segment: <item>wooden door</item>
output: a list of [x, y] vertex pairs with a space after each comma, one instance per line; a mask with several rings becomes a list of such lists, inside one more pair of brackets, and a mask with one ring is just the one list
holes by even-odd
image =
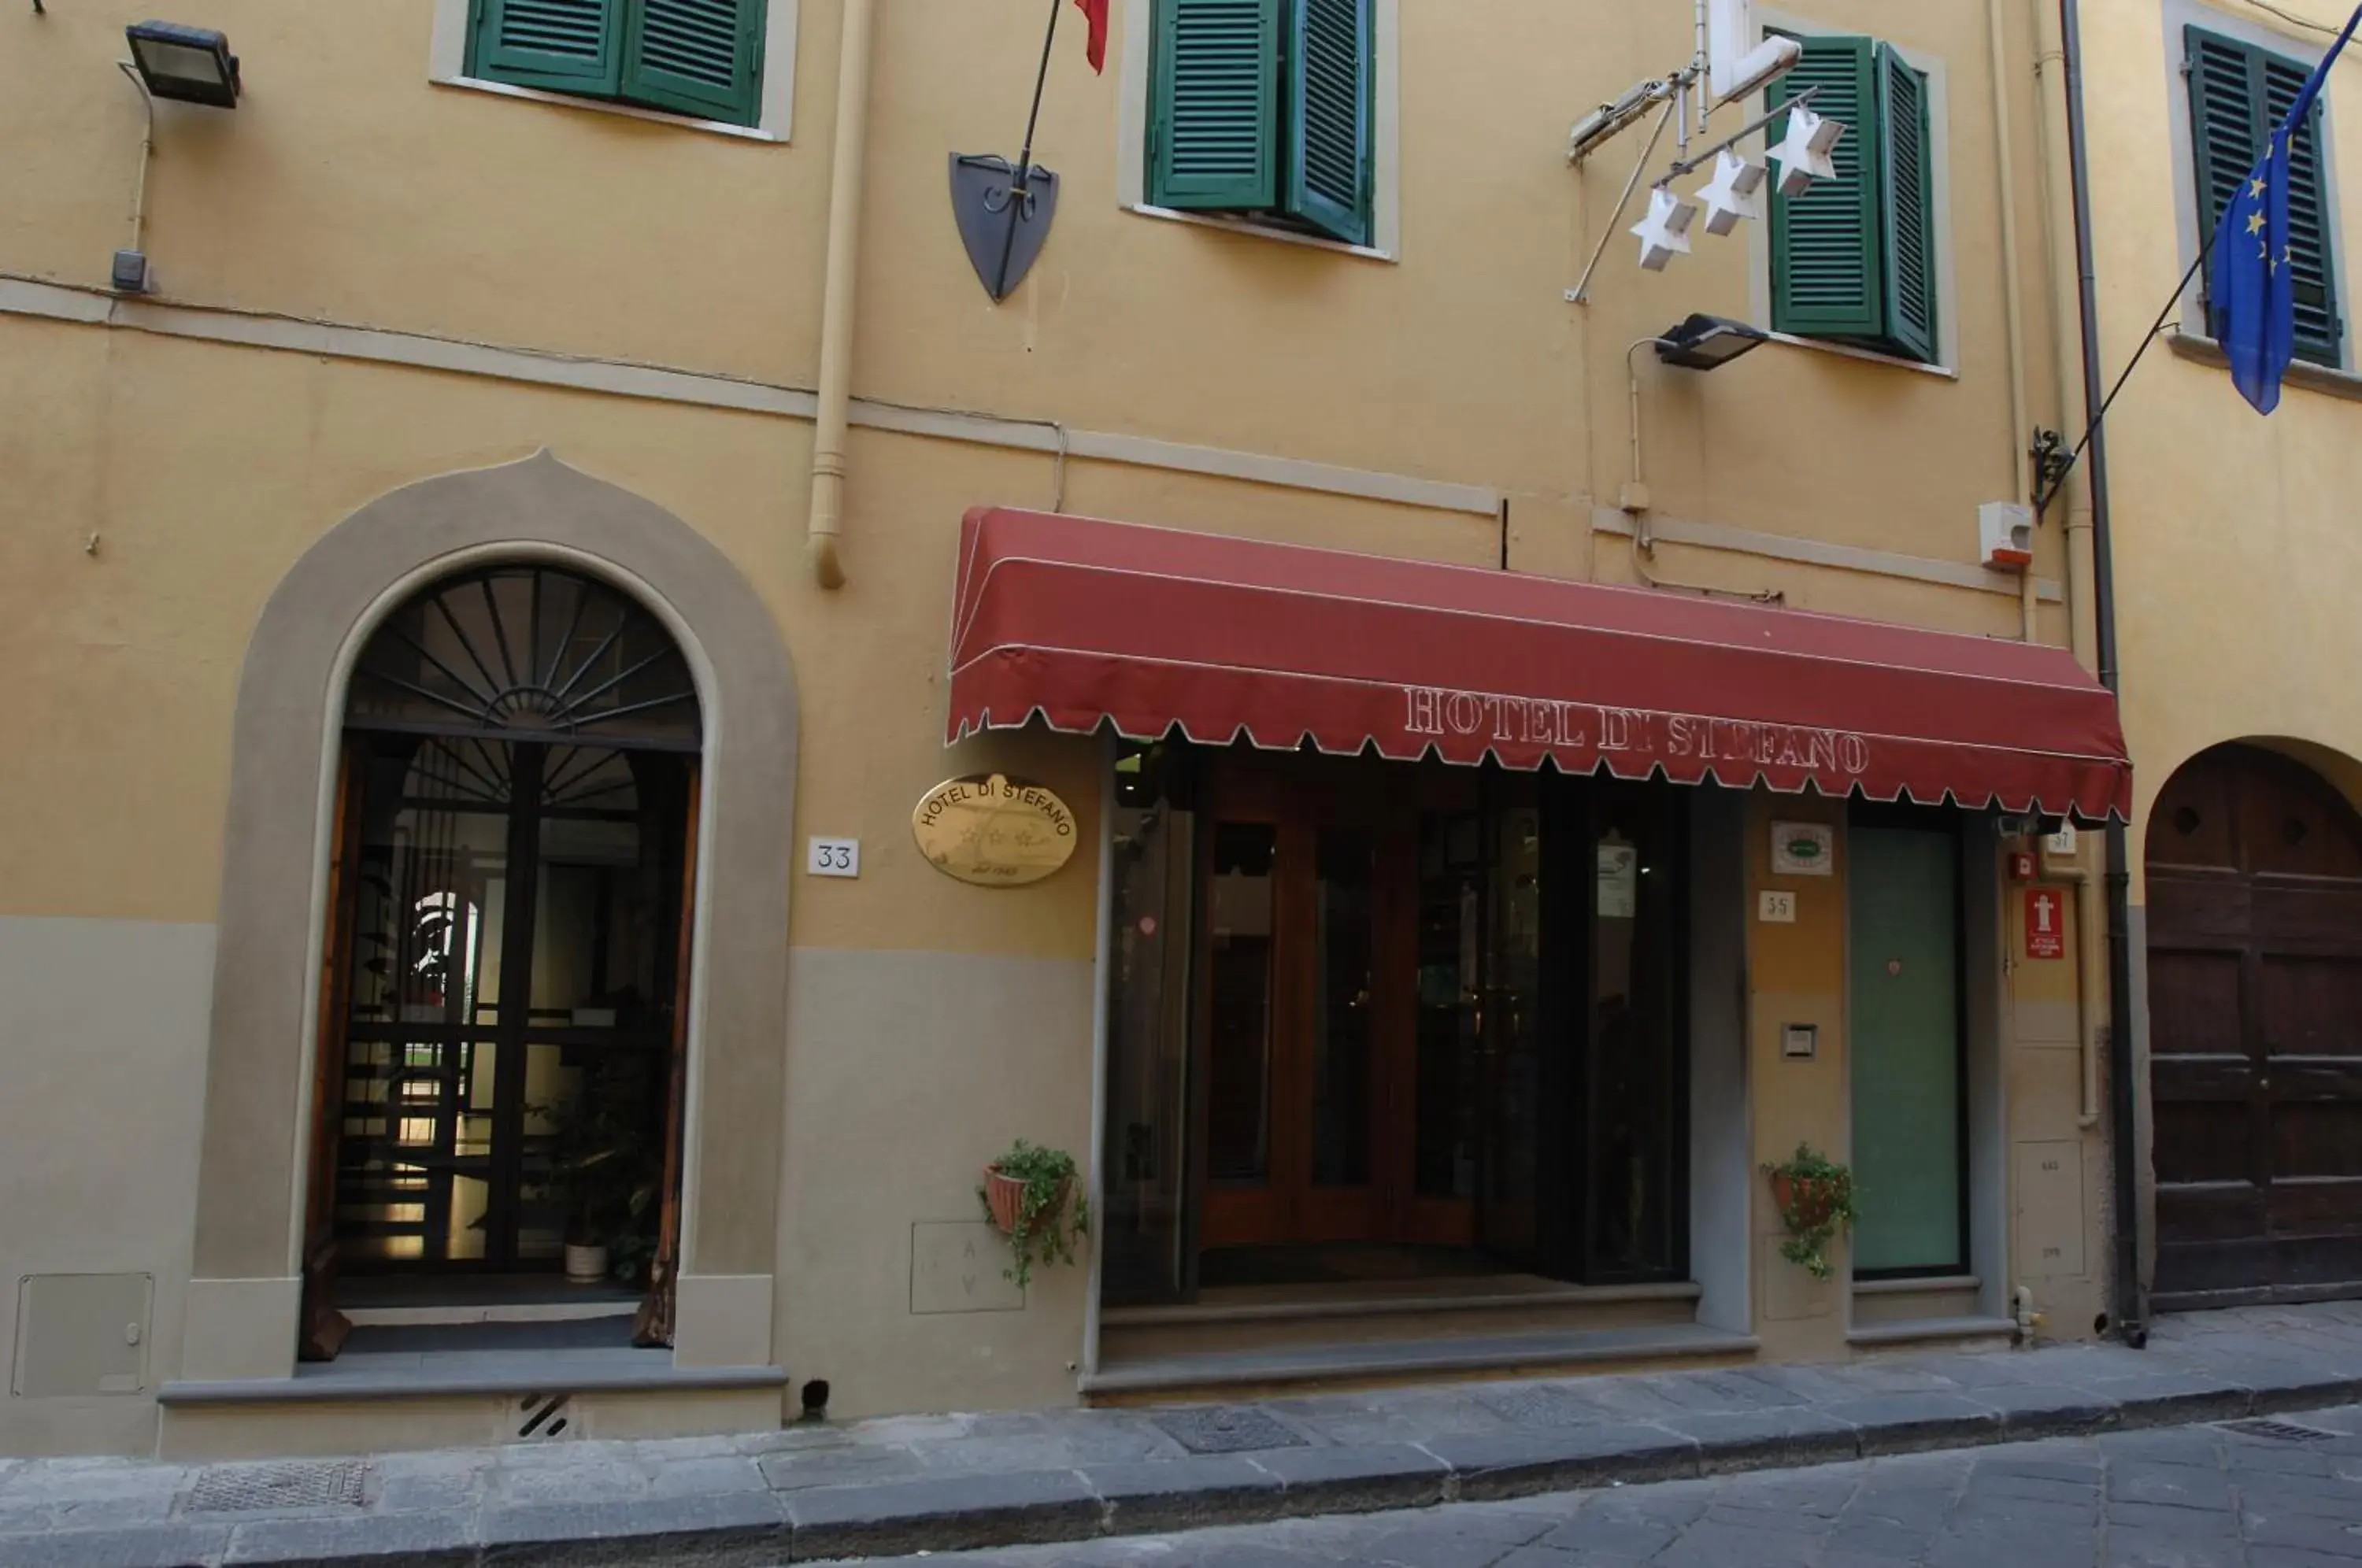
[[2247, 746], [2225, 746], [2200, 755], [2177, 773], [2154, 808], [2147, 834], [2149, 994], [2158, 1244], [2156, 1305], [2169, 1309], [2362, 1293], [2362, 820], [2325, 780], [2287, 757]]
[[1404, 1206], [1402, 1118], [1413, 980], [1407, 880], [1413, 872], [1407, 812], [1363, 771], [1303, 757], [1224, 757], [1209, 782], [1200, 839], [1198, 1040], [1201, 1089], [1202, 1247], [1388, 1239]]

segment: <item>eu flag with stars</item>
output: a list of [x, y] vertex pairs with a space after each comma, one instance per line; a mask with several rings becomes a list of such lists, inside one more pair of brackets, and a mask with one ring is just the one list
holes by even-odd
[[2213, 242], [2209, 294], [2236, 388], [2259, 413], [2269, 414], [2278, 405], [2282, 377], [2294, 356], [2296, 281], [2290, 261], [2290, 141], [2306, 121], [2335, 61], [2362, 21], [2359, 7], [2296, 98], [2284, 120], [2272, 130], [2263, 155], [2224, 212]]

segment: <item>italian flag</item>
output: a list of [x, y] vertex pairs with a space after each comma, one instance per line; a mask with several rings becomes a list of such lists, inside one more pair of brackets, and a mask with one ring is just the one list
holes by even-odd
[[1075, 0], [1076, 5], [1085, 15], [1088, 24], [1087, 45], [1087, 59], [1095, 72], [1103, 73], [1109, 28], [1109, 0]]

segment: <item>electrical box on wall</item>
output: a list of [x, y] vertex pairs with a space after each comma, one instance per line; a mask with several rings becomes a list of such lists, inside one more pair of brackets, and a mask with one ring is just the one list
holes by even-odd
[[1979, 508], [1980, 558], [1987, 568], [2014, 571], [2024, 569], [2032, 564], [2033, 511], [2025, 505], [2007, 502], [1987, 502]]

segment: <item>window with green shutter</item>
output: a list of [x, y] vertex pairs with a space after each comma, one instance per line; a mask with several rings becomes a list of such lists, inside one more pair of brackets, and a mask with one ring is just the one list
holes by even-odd
[[468, 73], [486, 79], [750, 126], [759, 121], [766, 0], [475, 0]]
[[[2212, 236], [2224, 211], [2262, 155], [2269, 133], [2287, 116], [2312, 68], [2192, 26], [2185, 33], [2201, 235]], [[2336, 298], [2330, 222], [2322, 160], [2323, 106], [2318, 101], [2290, 144], [2290, 262], [2295, 275], [2295, 350], [2298, 358], [2334, 367], [2342, 362], [2342, 321]], [[2220, 326], [2210, 301], [2209, 334], [2220, 337]]]
[[[1888, 45], [1860, 36], [1808, 36], [1800, 64], [1771, 89], [1774, 107], [1814, 87], [1813, 110], [1849, 127], [1834, 155], [1837, 174], [1793, 198], [1773, 193], [1770, 216], [1772, 326], [1794, 336], [1838, 340], [1926, 362], [1937, 359], [1940, 341], [1931, 97], [1927, 78]], [[1774, 143], [1784, 134], [1784, 117], [1768, 132]]]
[[1363, 246], [1371, 242], [1374, 227], [1373, 85], [1374, 75], [1374, 0], [1155, 0], [1147, 148], [1149, 203], [1179, 210], [1233, 214]]

